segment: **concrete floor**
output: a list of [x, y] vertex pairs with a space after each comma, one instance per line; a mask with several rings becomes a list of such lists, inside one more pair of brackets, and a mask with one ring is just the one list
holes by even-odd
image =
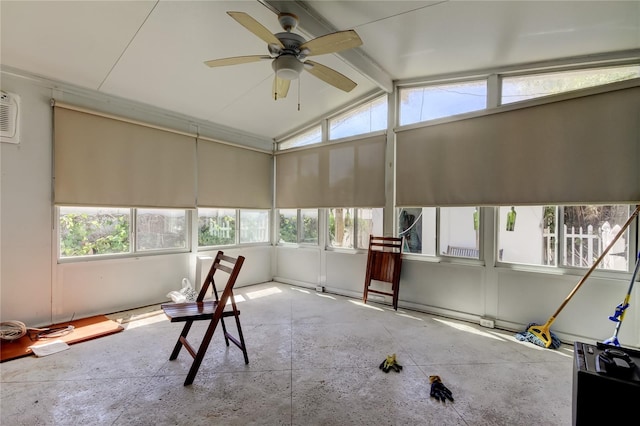
[[[540, 348], [532, 344], [515, 340], [512, 333], [402, 309], [397, 312], [384, 305], [322, 293], [278, 283], [267, 283], [237, 289], [241, 319], [249, 354], [250, 365], [245, 365], [239, 348], [227, 348], [217, 332], [192, 386], [182, 386], [192, 359], [184, 349], [176, 361], [167, 361], [182, 325], [170, 322], [159, 312], [129, 317], [123, 332], [71, 346], [68, 350], [41, 358], [27, 357], [0, 364], [1, 386], [0, 425], [432, 425], [571, 425], [572, 347], [564, 345], [558, 350]], [[428, 375], [439, 375], [455, 397], [455, 402], [441, 403], [430, 397]], [[378, 367], [386, 356], [395, 353], [404, 370], [385, 374]], [[202, 325], [190, 333], [201, 337]]]

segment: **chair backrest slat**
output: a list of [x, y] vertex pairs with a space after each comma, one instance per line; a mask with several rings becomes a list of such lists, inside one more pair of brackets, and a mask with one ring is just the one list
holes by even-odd
[[218, 290], [216, 287], [214, 279], [216, 277], [215, 273], [218, 269], [229, 274], [224, 288], [230, 286], [232, 288], [239, 273], [241, 267], [244, 260], [244, 256], [238, 256], [238, 258], [234, 258], [223, 254], [223, 251], [218, 251], [213, 263], [203, 283], [200, 291], [196, 300], [201, 302], [206, 296], [210, 286], [211, 286], [216, 300], [218, 300]]
[[225, 265], [219, 264], [217, 264], [215, 268], [223, 271], [229, 274], [231, 274], [233, 271], [233, 269]]

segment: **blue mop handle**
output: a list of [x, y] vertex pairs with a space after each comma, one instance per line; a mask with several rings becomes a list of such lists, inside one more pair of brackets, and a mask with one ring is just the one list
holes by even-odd
[[627, 293], [623, 302], [616, 307], [615, 313], [611, 316], [609, 316], [609, 319], [614, 322], [620, 322], [623, 320], [625, 311], [630, 306], [629, 302], [634, 284], [638, 271], [640, 264], [640, 250], [638, 254], [633, 274], [631, 279], [629, 288]]

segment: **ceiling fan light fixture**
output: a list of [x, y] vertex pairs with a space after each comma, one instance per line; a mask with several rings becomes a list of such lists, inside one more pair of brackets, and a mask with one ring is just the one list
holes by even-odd
[[297, 27], [299, 19], [295, 14], [291, 13], [280, 13], [278, 16], [279, 23], [285, 31], [289, 32], [293, 30]]
[[297, 79], [304, 66], [302, 62], [298, 60], [295, 56], [289, 55], [282, 55], [272, 61], [272, 66], [278, 77], [285, 80], [292, 80]]

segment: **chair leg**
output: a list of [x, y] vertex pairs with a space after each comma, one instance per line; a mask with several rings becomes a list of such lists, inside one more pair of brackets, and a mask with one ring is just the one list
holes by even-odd
[[226, 327], [224, 320], [224, 318], [221, 318], [220, 320], [226, 345], [228, 347], [230, 346], [229, 342], [228, 335]]
[[223, 325], [223, 329], [225, 340], [229, 347], [229, 341], [233, 342], [236, 346], [242, 350], [245, 362], [245, 364], [249, 364], [248, 356], [245, 342], [240, 322], [239, 313], [236, 308], [232, 311], [226, 312], [227, 316], [234, 316], [235, 318], [236, 326], [238, 334], [237, 338], [227, 331]]
[[398, 307], [398, 299], [399, 287], [399, 283], [394, 283], [393, 286], [393, 306], [396, 311], [397, 311]]
[[170, 360], [174, 360], [177, 358], [180, 351], [183, 345], [181, 339], [181, 338], [185, 338], [186, 340], [186, 337], [192, 325], [193, 321], [187, 321], [185, 324], [171, 355], [169, 359]]
[[195, 356], [194, 355], [194, 360], [184, 383], [185, 386], [191, 385], [193, 382], [201, 364], [206, 353], [215, 331], [217, 324], [218, 320], [214, 319], [209, 325], [201, 343]]
[[235, 315], [236, 322], [240, 343], [240, 348], [242, 351], [244, 356], [245, 364], [249, 364], [249, 361], [246, 347], [240, 323], [239, 316]]

